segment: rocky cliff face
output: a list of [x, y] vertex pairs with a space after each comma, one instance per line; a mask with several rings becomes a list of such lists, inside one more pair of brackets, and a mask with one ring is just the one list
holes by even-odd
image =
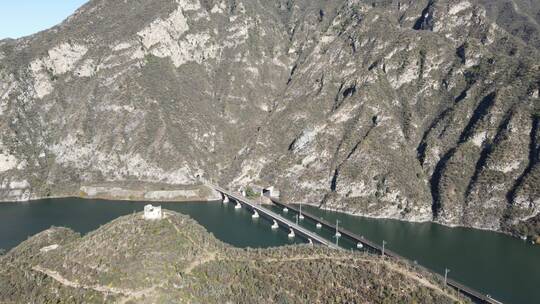
[[272, 249], [246, 250], [231, 247], [217, 240], [194, 221], [183, 215], [165, 211], [165, 219], [158, 221], [144, 221], [141, 213], [120, 218], [83, 237], [66, 228], [51, 228], [27, 240], [0, 258], [0, 302], [5, 303], [349, 303], [353, 302], [374, 303], [392, 303], [403, 301], [410, 303], [470, 303], [446, 287], [429, 273], [417, 271], [403, 262], [360, 253], [354, 253], [315, 246], [290, 246]]
[[480, 3], [484, 5], [487, 11], [489, 17], [511, 34], [516, 36], [533, 46], [540, 49], [540, 2], [533, 0], [480, 0]]
[[77, 193], [81, 184], [112, 181], [137, 180], [189, 185], [204, 180], [220, 181], [222, 185], [242, 185], [252, 182], [278, 185], [286, 201], [307, 203], [364, 215], [420, 221], [432, 220], [451, 225], [463, 225], [496, 230], [533, 218], [540, 212], [539, 167], [539, 119], [540, 56], [532, 40], [524, 40], [510, 32], [512, 23], [497, 22], [491, 9], [469, 0], [381, 1], [342, 0], [338, 1], [143, 0], [131, 1], [92, 0], [57, 27], [26, 38], [0, 41], [0, 195], [4, 201]]

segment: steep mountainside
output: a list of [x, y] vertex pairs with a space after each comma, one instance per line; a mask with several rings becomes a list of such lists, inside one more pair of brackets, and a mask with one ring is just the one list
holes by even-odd
[[353, 0], [328, 1], [298, 0], [138, 0], [128, 1], [92, 0], [58, 27], [26, 38], [0, 41], [0, 195], [4, 201], [78, 193], [81, 184], [128, 180], [189, 184], [211, 179], [234, 187], [252, 182], [278, 185], [286, 201], [298, 201], [364, 215], [422, 221], [432, 220], [451, 225], [463, 225], [489, 229], [508, 229], [535, 216], [540, 212], [539, 121], [540, 56], [537, 49], [504, 29], [511, 29], [511, 23], [498, 25], [489, 19], [485, 6], [468, 0], [381, 1]]
[[51, 228], [29, 239], [0, 258], [0, 303], [350, 303], [354, 302], [371, 303], [444, 303], [469, 302], [447, 290], [428, 273], [418, 273], [398, 261], [384, 260], [374, 256], [305, 245], [261, 250], [247, 250], [234, 248], [220, 242], [187, 216], [166, 211], [167, 218], [160, 221], [145, 221], [140, 213], [120, 218], [81, 238], [69, 229]]
[[488, 15], [489, 16], [510, 33], [520, 38], [526, 42], [537, 48], [540, 48], [540, 2], [536, 0], [481, 0], [480, 2], [486, 7]]

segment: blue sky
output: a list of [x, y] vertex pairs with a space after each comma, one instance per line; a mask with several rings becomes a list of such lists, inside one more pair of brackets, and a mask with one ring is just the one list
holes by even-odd
[[17, 38], [29, 35], [51, 27], [59, 23], [69, 16], [78, 8], [89, 0], [0, 0], [0, 39], [9, 38]]

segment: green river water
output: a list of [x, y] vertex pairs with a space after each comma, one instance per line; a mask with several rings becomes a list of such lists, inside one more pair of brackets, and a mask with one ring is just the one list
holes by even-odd
[[[336, 212], [324, 211], [317, 208], [303, 206], [310, 212], [332, 222], [339, 218], [340, 225], [379, 244], [384, 240], [388, 248], [437, 272], [443, 273], [445, 267], [450, 269], [449, 277], [491, 296], [505, 303], [540, 303], [540, 247], [497, 233], [464, 228], [450, 228], [431, 223], [410, 223], [392, 220], [370, 219]], [[125, 202], [67, 198], [42, 200], [26, 203], [0, 203], [0, 247], [9, 250], [31, 236], [52, 226], [65, 226], [84, 234], [120, 216], [143, 210], [145, 202]], [[305, 242], [301, 239], [289, 239], [285, 230], [272, 231], [270, 227], [271, 223], [262, 218], [253, 221], [250, 212], [245, 209], [235, 210], [233, 204], [209, 203], [160, 203], [161, 207], [189, 215], [222, 241], [238, 247], [268, 247]], [[333, 232], [326, 229], [317, 230], [314, 222], [304, 219], [300, 224], [334, 241]], [[343, 238], [338, 243], [346, 248], [356, 248], [355, 244]], [[292, 220], [295, 216], [294, 212], [284, 213], [277, 207], [269, 207]]]

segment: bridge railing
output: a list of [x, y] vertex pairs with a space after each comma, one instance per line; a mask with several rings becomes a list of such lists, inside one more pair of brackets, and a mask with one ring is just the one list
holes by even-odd
[[320, 243], [334, 249], [340, 248], [328, 241], [324, 238], [309, 230], [301, 226], [296, 224], [276, 213], [260, 206], [254, 202], [251, 201], [247, 198], [239, 194], [227, 190], [217, 186], [211, 186], [216, 190], [238, 202], [246, 205], [250, 208], [259, 212], [264, 216], [276, 220], [289, 228], [294, 230], [302, 236], [315, 242]]

